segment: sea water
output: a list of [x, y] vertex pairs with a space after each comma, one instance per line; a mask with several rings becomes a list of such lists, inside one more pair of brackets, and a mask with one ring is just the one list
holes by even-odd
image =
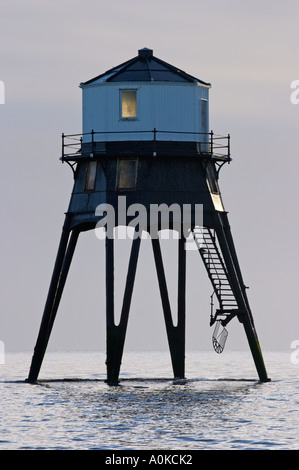
[[39, 377], [39, 383], [35, 385], [26, 384], [32, 353], [5, 353], [5, 363], [0, 365], [1, 411], [0, 422], [0, 450], [148, 450], [294, 450], [299, 448], [299, 365], [292, 363], [290, 352], [263, 352], [270, 382], [259, 383], [250, 352], [231, 351], [220, 354], [208, 351], [186, 351], [186, 381], [173, 381], [169, 352], [164, 351], [124, 352], [119, 386], [108, 386], [105, 381], [105, 352], [80, 352], [47, 352]]

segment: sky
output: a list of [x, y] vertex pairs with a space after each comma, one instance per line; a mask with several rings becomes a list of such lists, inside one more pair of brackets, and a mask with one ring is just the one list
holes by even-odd
[[[299, 79], [298, 54], [298, 25], [299, 5], [296, 0], [212, 0], [208, 2], [200, 0], [137, 0], [71, 0], [0, 0], [0, 80], [5, 84], [5, 104], [0, 104], [1, 212], [1, 283], [0, 338], [7, 351], [33, 351], [43, 311], [63, 223], [73, 184], [71, 169], [60, 161], [61, 133], [81, 133], [81, 93], [80, 84], [137, 55], [137, 50], [146, 47], [153, 49], [154, 55], [211, 84], [210, 97], [210, 126], [214, 132], [231, 135], [232, 164], [223, 166], [220, 175], [220, 187], [230, 223], [261, 346], [265, 350], [291, 350], [291, 343], [299, 338], [298, 291], [298, 248], [299, 232], [298, 207], [299, 191], [297, 181], [298, 168], [299, 106], [291, 103], [291, 82]], [[93, 231], [81, 234], [49, 344], [49, 350], [105, 350], [105, 302], [104, 243], [98, 240]], [[146, 242], [142, 246], [133, 297], [125, 349], [168, 349], [166, 334], [151, 248]], [[187, 255], [187, 317], [186, 350], [212, 349], [209, 321], [211, 288], [198, 253], [192, 252]], [[243, 329], [236, 319], [228, 325], [227, 349], [249, 349]], [[172, 303], [175, 307], [175, 245], [171, 242], [163, 245]], [[118, 285], [121, 293], [127, 251], [121, 246], [119, 257]]]

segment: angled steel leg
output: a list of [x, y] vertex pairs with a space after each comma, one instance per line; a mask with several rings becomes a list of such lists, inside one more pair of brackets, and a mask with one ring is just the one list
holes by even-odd
[[185, 240], [183, 236], [179, 240], [179, 250], [178, 254], [179, 258], [178, 269], [178, 322], [176, 326], [173, 323], [168, 293], [167, 286], [162, 257], [160, 243], [158, 238], [152, 238], [152, 243], [158, 278], [166, 328], [174, 376], [176, 378], [184, 379], [185, 373], [185, 295], [186, 273], [186, 259]]
[[238, 304], [241, 314], [237, 316], [243, 325], [259, 377], [261, 382], [265, 382], [269, 381], [260, 346], [252, 315], [246, 293], [246, 288], [243, 282], [241, 271], [239, 265], [229, 224], [227, 214], [218, 212], [215, 216], [215, 228], [222, 253], [229, 275], [231, 282], [231, 286]]
[[27, 382], [32, 383], [36, 382], [46, 350], [54, 322], [61, 297], [68, 273], [78, 238], [79, 234], [79, 231], [75, 229], [71, 232], [66, 221], [62, 233], [54, 268], [48, 294], [37, 340], [28, 377]]
[[119, 375], [124, 346], [130, 307], [134, 283], [141, 239], [139, 236], [133, 240], [132, 245], [128, 269], [125, 289], [119, 325], [115, 325], [114, 314], [114, 240], [107, 237], [106, 240], [106, 310], [107, 332], [107, 355], [106, 359], [107, 371], [107, 383], [110, 385], [117, 385], [119, 382]]

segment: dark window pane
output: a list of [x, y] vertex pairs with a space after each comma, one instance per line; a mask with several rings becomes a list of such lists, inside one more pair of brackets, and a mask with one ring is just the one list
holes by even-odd
[[96, 175], [97, 163], [96, 161], [89, 161], [87, 165], [86, 175], [85, 186], [85, 190], [94, 190], [95, 184]]
[[119, 161], [118, 159], [117, 178], [117, 188], [120, 189], [135, 189], [136, 187], [136, 179], [137, 161], [135, 160], [120, 159]]

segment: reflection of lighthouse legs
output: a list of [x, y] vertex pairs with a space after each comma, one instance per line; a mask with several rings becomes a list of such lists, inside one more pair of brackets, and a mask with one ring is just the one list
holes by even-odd
[[33, 384], [37, 379], [46, 350], [56, 315], [64, 287], [74, 252], [79, 234], [79, 230], [74, 229], [70, 235], [70, 231], [66, 223], [63, 229], [60, 242], [49, 290], [43, 316], [36, 344], [29, 374], [27, 381]]
[[178, 255], [179, 259], [178, 268], [178, 322], [175, 327], [173, 323], [169, 299], [165, 274], [163, 264], [160, 243], [158, 238], [152, 238], [152, 243], [156, 266], [164, 315], [172, 363], [173, 370], [175, 378], [184, 378], [185, 372], [185, 295], [186, 273], [186, 260], [185, 239], [182, 235], [178, 242]]
[[129, 263], [120, 321], [118, 325], [115, 325], [114, 316], [114, 239], [106, 237], [106, 311], [107, 333], [107, 345], [106, 343], [107, 353], [106, 361], [107, 369], [107, 383], [110, 385], [117, 385], [123, 352], [129, 313], [133, 289], [141, 239], [140, 237], [135, 238], [132, 243], [131, 253]]

